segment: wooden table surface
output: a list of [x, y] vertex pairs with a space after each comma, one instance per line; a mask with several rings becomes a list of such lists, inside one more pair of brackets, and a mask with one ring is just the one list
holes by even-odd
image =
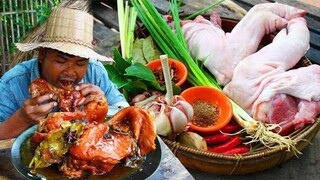
[[[313, 140], [311, 145], [303, 151], [303, 155], [299, 158], [294, 158], [289, 161], [282, 164], [267, 171], [245, 176], [222, 176], [205, 173], [191, 169], [186, 170], [183, 166], [162, 141], [161, 142], [163, 157], [160, 168], [150, 179], [223, 179], [302, 179], [306, 177], [309, 179], [318, 179], [320, 174], [320, 158], [319, 154], [320, 144], [320, 134], [318, 133]], [[117, 14], [115, 10], [109, 7], [115, 6], [115, 0], [104, 0], [109, 6], [107, 7], [100, 4], [103, 0], [94, 0], [94, 15], [100, 23], [95, 24], [95, 37], [101, 44], [104, 39], [109, 43], [99, 47], [96, 50], [105, 55], [111, 56], [112, 50], [119, 43], [118, 34], [114, 32], [110, 29], [118, 29], [117, 20]], [[320, 8], [298, 1], [282, 0], [277, 0], [277, 2], [283, 3], [307, 10], [308, 14], [306, 16], [311, 37], [310, 44], [310, 49], [306, 55], [313, 63], [320, 64]], [[244, 10], [248, 10], [255, 4], [266, 2], [275, 2], [271, 0], [234, 0], [236, 5], [230, 3], [211, 10], [207, 13], [214, 11], [218, 12], [221, 16], [236, 19], [242, 19]], [[0, 141], [0, 179], [23, 179], [23, 177], [16, 171], [11, 163], [10, 155], [11, 147], [14, 139]], [[198, 10], [216, 1], [214, 0], [185, 0], [182, 8], [184, 13], [189, 14]], [[169, 11], [167, 0], [151, 0], [162, 14]]]

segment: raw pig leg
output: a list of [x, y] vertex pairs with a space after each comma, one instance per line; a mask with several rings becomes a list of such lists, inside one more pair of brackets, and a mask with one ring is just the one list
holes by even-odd
[[196, 59], [203, 61], [205, 66], [215, 77], [220, 85], [224, 86], [231, 80], [234, 69], [241, 60], [256, 51], [259, 44], [264, 35], [275, 31], [286, 26], [288, 20], [297, 17], [305, 15], [305, 11], [290, 6], [277, 3], [270, 3], [266, 4], [262, 4], [254, 6], [242, 20], [238, 24], [231, 33], [225, 33], [221, 28], [221, 18], [215, 13], [211, 14], [210, 21], [205, 19], [201, 16], [199, 16], [193, 21], [189, 21], [183, 24], [182, 29], [191, 55]]
[[261, 93], [270, 80], [269, 77], [274, 75], [278, 75], [291, 68], [304, 56], [309, 47], [309, 31], [307, 27], [305, 19], [301, 17], [291, 20], [288, 24], [287, 29], [282, 29], [276, 36], [273, 42], [255, 53], [242, 60], [234, 70], [234, 75], [232, 81], [223, 88], [224, 92], [235, 101], [251, 115], [251, 109], [253, 104]]
[[[184, 24], [182, 28], [187, 45], [190, 52], [193, 57], [198, 60], [204, 61], [204, 65], [207, 66], [209, 62], [210, 71], [215, 77], [219, 83], [223, 84], [231, 79], [233, 68], [229, 65], [232, 63], [230, 53], [231, 50], [229, 48], [225, 33], [218, 24], [218, 26], [201, 16], [198, 16], [194, 21]], [[216, 19], [221, 17], [216, 16]]]
[[307, 124], [314, 122], [314, 118], [320, 113], [320, 66], [314, 65], [293, 70], [289, 70], [301, 59], [309, 47], [309, 31], [304, 18], [300, 17], [289, 21], [287, 28], [280, 31], [276, 36], [273, 42], [250, 56], [241, 61], [234, 71], [234, 75], [232, 81], [223, 88], [224, 92], [256, 119], [262, 122], [270, 124], [279, 124], [282, 129], [280, 134], [285, 135], [296, 129], [302, 128]]
[[239, 22], [228, 36], [228, 42], [233, 45], [233, 49], [237, 49], [233, 55], [235, 62], [238, 62], [249, 55], [257, 51], [259, 45], [263, 37], [267, 34], [273, 33], [277, 30], [285, 27], [288, 21], [294, 18], [298, 17], [302, 17], [306, 14], [305, 10], [298, 9], [294, 7], [283, 4], [277, 3], [266, 3], [262, 4], [259, 4], [250, 9], [243, 19]]

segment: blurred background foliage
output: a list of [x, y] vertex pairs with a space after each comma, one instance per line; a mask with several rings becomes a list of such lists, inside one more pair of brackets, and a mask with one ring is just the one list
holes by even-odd
[[30, 32], [35, 26], [44, 22], [47, 18], [50, 13], [52, 8], [57, 6], [60, 2], [60, 0], [2, 0], [2, 3], [0, 3], [1, 18], [2, 30], [2, 37], [5, 46], [9, 46], [7, 50], [5, 47], [1, 47], [2, 50], [4, 48], [11, 53], [15, 50], [14, 43], [22, 40], [24, 36]]
[[0, 61], [1, 59], [0, 68], [0, 78], [10, 67], [10, 63], [12, 62], [12, 58], [17, 58], [12, 56], [16, 50], [14, 43], [23, 41], [28, 34], [35, 28], [45, 22], [48, 17], [50, 13], [52, 8], [56, 7], [63, 0], [0, 0]]

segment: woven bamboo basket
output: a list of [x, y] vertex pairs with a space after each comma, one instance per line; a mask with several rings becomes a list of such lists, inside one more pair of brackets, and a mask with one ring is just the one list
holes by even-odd
[[[286, 161], [295, 156], [295, 153], [292, 151], [287, 151], [285, 147], [281, 146], [274, 146], [271, 148], [263, 147], [242, 155], [226, 155], [202, 151], [187, 147], [182, 145], [177, 142], [162, 138], [162, 139], [168, 146], [176, 156], [180, 160], [182, 164], [188, 168], [199, 170], [205, 172], [224, 175], [241, 175], [253, 173], [269, 169]], [[294, 140], [298, 141], [296, 147], [300, 152], [309, 145], [312, 139], [317, 133], [320, 127], [320, 120], [317, 120], [315, 123], [305, 127], [297, 132], [295, 132], [290, 135]]]
[[[185, 167], [201, 171], [215, 174], [226, 175], [241, 175], [253, 173], [269, 169], [290, 159], [296, 155], [293, 150], [288, 151], [286, 147], [274, 144], [270, 147], [264, 146], [241, 155], [227, 155], [202, 151], [184, 146], [175, 141], [169, 140], [162, 137], [162, 139], [168, 146]], [[302, 152], [304, 148], [308, 146], [313, 138], [319, 130], [320, 126], [320, 117], [313, 124], [309, 125], [298, 131], [291, 133], [290, 137], [297, 142], [295, 148], [300, 152]], [[237, 24], [237, 20], [222, 18], [222, 28], [226, 31], [231, 31], [233, 27]], [[294, 68], [311, 65], [311, 62], [306, 58], [302, 58]], [[264, 46], [270, 43], [275, 36], [271, 34], [264, 37], [260, 46]]]

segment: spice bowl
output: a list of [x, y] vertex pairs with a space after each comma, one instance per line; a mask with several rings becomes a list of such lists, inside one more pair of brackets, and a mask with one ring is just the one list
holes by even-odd
[[223, 92], [212, 87], [200, 86], [195, 86], [186, 89], [180, 94], [187, 102], [191, 104], [194, 110], [194, 117], [191, 122], [190, 129], [202, 133], [208, 133], [220, 130], [222, 128], [229, 123], [232, 117], [232, 106], [230, 101], [226, 95]]
[[[172, 81], [177, 85], [175, 86], [181, 86], [187, 79], [188, 71], [186, 67], [183, 63], [178, 60], [170, 58], [168, 58], [168, 62], [170, 69]], [[150, 68], [153, 72], [155, 75], [157, 79], [160, 84], [164, 85], [164, 79], [162, 69], [161, 60], [159, 59], [155, 59], [146, 64], [146, 66]]]

